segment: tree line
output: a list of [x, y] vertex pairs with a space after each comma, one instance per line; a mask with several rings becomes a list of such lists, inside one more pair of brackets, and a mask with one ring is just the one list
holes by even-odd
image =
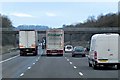
[[[97, 18], [96, 20], [94, 16], [89, 16], [87, 20], [82, 23], [78, 23], [74, 25], [73, 24], [69, 25], [65, 25], [64, 23], [63, 28], [72, 27], [99, 27], [97, 28], [102, 27], [120, 27], [120, 22], [119, 24], [120, 19], [119, 21], [120, 17], [120, 13], [109, 13], [105, 15], [102, 14], [97, 17]], [[3, 15], [0, 14], [0, 27], [2, 30], [2, 40], [1, 38], [2, 42], [2, 46], [8, 45], [12, 45], [15, 43], [13, 42], [15, 39], [15, 35], [11, 34], [5, 34], [4, 28], [6, 28], [12, 31], [13, 27], [14, 28], [12, 24], [12, 22], [7, 16]]]
[[[117, 13], [109, 13], [105, 15], [102, 14], [97, 17], [97, 18], [96, 20], [95, 16], [89, 16], [87, 20], [82, 23], [73, 24], [69, 25], [65, 25], [64, 23], [63, 28], [72, 28], [87, 27], [92, 27], [90, 28], [94, 27], [98, 27], [96, 28], [103, 27], [119, 27], [120, 29], [120, 22], [119, 24], [120, 18], [120, 12], [119, 14]], [[89, 34], [85, 33], [87, 34], [72, 34], [70, 38], [70, 35], [68, 34], [69, 35], [65, 34], [65, 43], [66, 43], [70, 44], [70, 39], [72, 43], [71, 44], [74, 45], [80, 45], [85, 47], [89, 47], [89, 43], [86, 43], [90, 41], [91, 37], [93, 34]]]
[[70, 27], [99, 27], [97, 28], [102, 27], [120, 27], [120, 24], [117, 22], [120, 21], [119, 18], [120, 20], [120, 13], [109, 13], [105, 15], [102, 14], [97, 17], [97, 19], [95, 19], [95, 16], [89, 16], [87, 20], [82, 23], [78, 23], [74, 25], [73, 24], [69, 25], [65, 25], [64, 23], [63, 28]]
[[12, 29], [13, 28], [11, 20], [7, 17], [8, 16], [2, 15], [0, 14], [1, 23], [0, 24], [0, 28], [3, 28], [1, 29], [6, 28]]
[[0, 28], [2, 32], [1, 39], [2, 37], [1, 41], [2, 39], [1, 43], [2, 41], [2, 46], [10, 45], [14, 45], [15, 35], [11, 34], [6, 34], [7, 30], [12, 31], [13, 29], [12, 21], [7, 17], [8, 16], [2, 15], [0, 13]]

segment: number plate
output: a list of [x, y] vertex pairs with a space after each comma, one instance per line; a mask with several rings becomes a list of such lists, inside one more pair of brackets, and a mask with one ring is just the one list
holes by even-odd
[[98, 60], [101, 62], [107, 62], [109, 60]]

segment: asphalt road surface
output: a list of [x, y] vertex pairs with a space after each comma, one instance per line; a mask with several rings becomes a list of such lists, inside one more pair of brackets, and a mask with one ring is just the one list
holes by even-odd
[[[95, 70], [92, 68], [88, 66], [88, 62], [87, 57], [72, 57], [71, 53], [65, 53], [64, 56], [41, 56], [41, 53], [45, 53], [44, 52], [39, 46], [39, 55], [35, 56], [20, 56], [18, 55], [10, 57], [9, 58], [2, 61], [0, 61], [0, 64], [2, 64], [2, 77], [5, 78], [118, 78], [118, 71], [120, 71], [113, 68], [101, 68], [97, 70]], [[15, 52], [18, 53], [19, 55], [19, 52]]]

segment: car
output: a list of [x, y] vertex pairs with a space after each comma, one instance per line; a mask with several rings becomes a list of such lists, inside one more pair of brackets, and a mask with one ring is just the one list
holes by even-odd
[[71, 45], [66, 45], [65, 48], [65, 53], [71, 53], [73, 49], [73, 46]]
[[82, 55], [80, 56], [85, 57], [86, 54], [85, 53], [84, 47], [80, 46], [75, 46], [72, 52], [72, 57], [75, 57], [77, 55]]

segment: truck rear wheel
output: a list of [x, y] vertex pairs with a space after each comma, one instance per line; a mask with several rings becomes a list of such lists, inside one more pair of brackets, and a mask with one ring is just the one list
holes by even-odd
[[36, 56], [38, 54], [34, 53], [33, 56]]
[[22, 56], [24, 55], [20, 53], [20, 56]]
[[37, 56], [38, 53], [37, 50], [34, 52], [33, 51], [33, 56]]
[[20, 52], [20, 56], [23, 56], [23, 52], [21, 50]]
[[85, 54], [83, 54], [82, 57], [85, 57]]
[[26, 56], [27, 54], [20, 53], [20, 56]]
[[120, 69], [120, 65], [117, 65], [117, 69], [119, 70]]

